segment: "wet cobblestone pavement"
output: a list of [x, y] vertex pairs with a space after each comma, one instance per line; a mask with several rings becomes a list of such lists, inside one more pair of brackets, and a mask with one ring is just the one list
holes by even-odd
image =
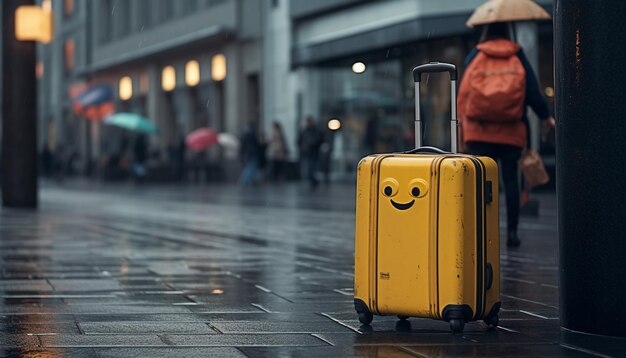
[[510, 250], [502, 248], [502, 309], [499, 329], [489, 328], [481, 323], [467, 323], [464, 334], [452, 335], [446, 322], [412, 318], [407, 322], [400, 322], [394, 317], [376, 317], [370, 328], [359, 324], [352, 304], [354, 205], [354, 187], [340, 184], [311, 193], [295, 184], [283, 186], [240, 189], [234, 186], [172, 187], [97, 186], [93, 185], [43, 186], [39, 212], [0, 210], [0, 356], [66, 357], [505, 357], [570, 357], [625, 356], [624, 344], [608, 344], [591, 349], [561, 342], [558, 315], [558, 281], [555, 195], [549, 193], [535, 196], [541, 200], [541, 217], [521, 219], [522, 247]]

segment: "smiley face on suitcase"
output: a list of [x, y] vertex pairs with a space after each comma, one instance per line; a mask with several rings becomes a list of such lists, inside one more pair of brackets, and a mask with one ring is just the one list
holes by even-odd
[[[392, 205], [395, 208], [402, 211], [410, 209], [415, 203], [416, 199], [424, 197], [427, 193], [428, 189], [428, 185], [426, 181], [419, 178], [415, 178], [409, 181], [407, 185], [401, 185], [397, 179], [389, 177], [382, 180], [380, 188], [383, 195], [389, 198]], [[408, 200], [402, 200], [402, 198], [407, 198]]]

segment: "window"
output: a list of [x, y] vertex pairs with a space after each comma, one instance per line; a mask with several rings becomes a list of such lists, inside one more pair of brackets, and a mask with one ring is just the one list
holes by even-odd
[[75, 46], [74, 41], [71, 39], [64, 42], [64, 60], [65, 68], [66, 72], [70, 72], [74, 69], [75, 65]]

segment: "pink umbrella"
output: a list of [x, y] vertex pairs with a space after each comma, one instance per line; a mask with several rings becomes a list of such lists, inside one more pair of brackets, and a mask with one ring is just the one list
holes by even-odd
[[188, 134], [185, 141], [188, 148], [194, 151], [200, 151], [217, 144], [218, 140], [218, 133], [213, 130], [209, 128], [202, 128], [194, 131]]

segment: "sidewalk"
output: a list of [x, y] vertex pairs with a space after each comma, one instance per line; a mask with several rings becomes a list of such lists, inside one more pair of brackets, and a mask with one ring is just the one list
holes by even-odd
[[[109, 186], [67, 184], [63, 186], [45, 185], [41, 192], [41, 209], [37, 212], [0, 210], [0, 296], [0, 356], [38, 356], [44, 354], [85, 357], [159, 357], [213, 356], [218, 357], [452, 357], [471, 356], [516, 357], [594, 357], [601, 353], [559, 343], [557, 242], [555, 198], [553, 194], [536, 195], [541, 203], [541, 217], [521, 219], [522, 247], [512, 250], [502, 249], [502, 310], [499, 329], [491, 329], [480, 323], [468, 323], [462, 336], [450, 334], [448, 323], [414, 318], [402, 323], [394, 317], [375, 317], [371, 328], [359, 325], [352, 301], [354, 208], [354, 187], [345, 184], [310, 192], [296, 184], [241, 189], [233, 186], [202, 186], [194, 187], [117, 185]], [[619, 356], [621, 347], [602, 347], [604, 356]]]

